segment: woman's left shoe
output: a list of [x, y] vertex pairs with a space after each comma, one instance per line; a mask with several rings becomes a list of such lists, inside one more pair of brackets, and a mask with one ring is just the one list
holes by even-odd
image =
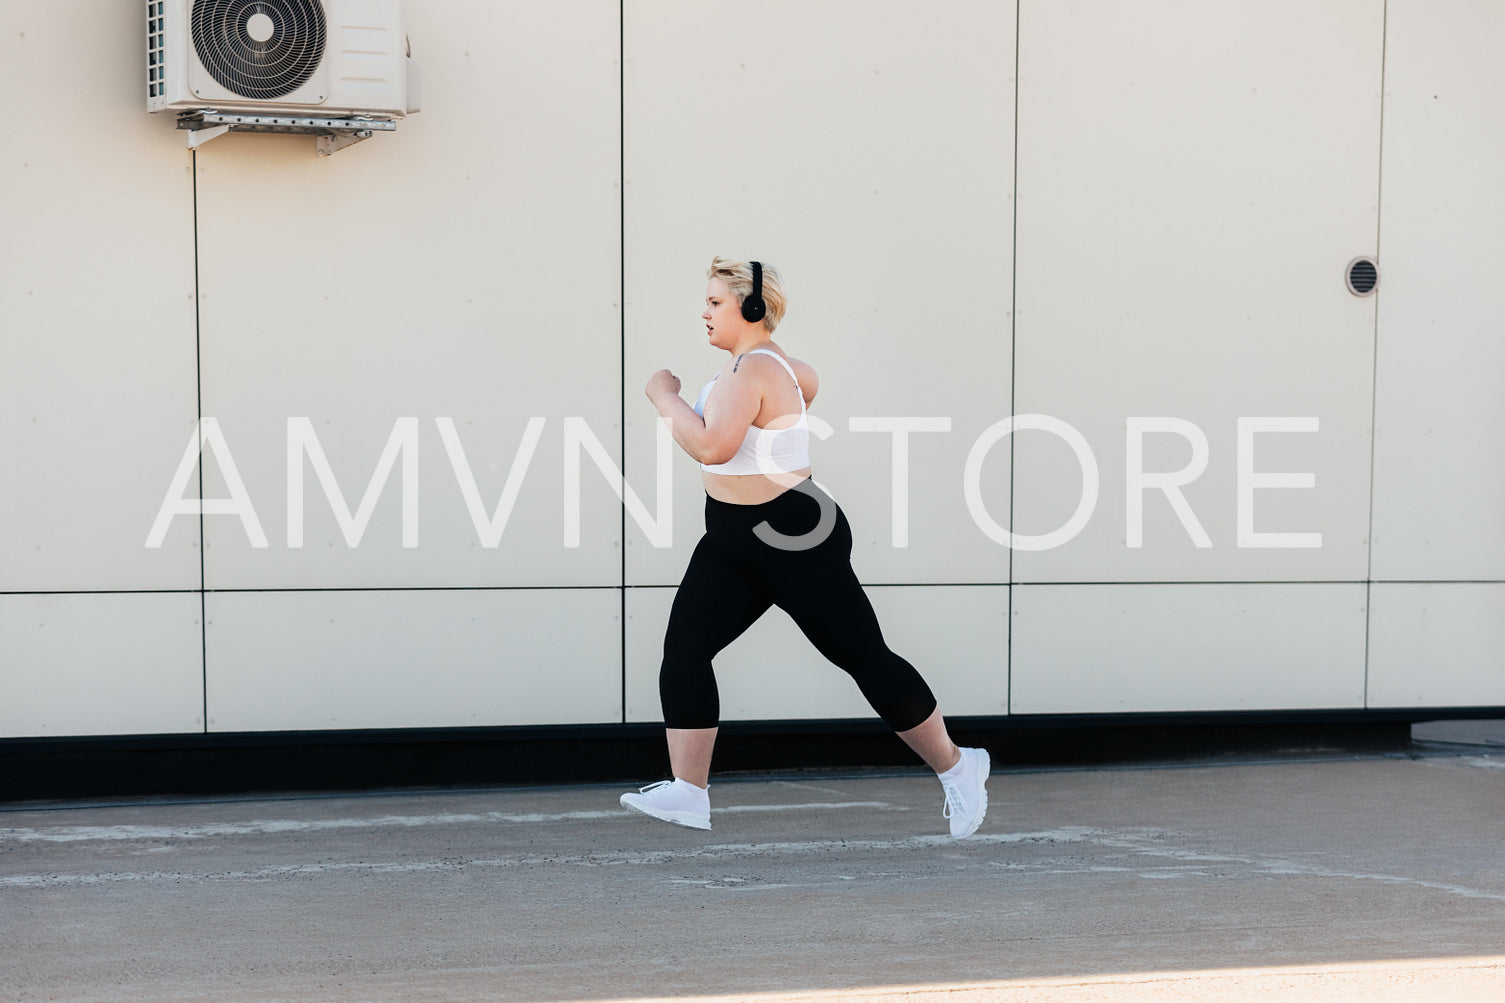
[[960, 839], [973, 834], [983, 821], [987, 808], [986, 783], [990, 773], [990, 756], [985, 748], [961, 748], [961, 775], [953, 779], [942, 778], [945, 800], [943, 814], [949, 821], [951, 837]]
[[677, 778], [669, 781], [663, 781], [640, 788], [639, 792], [622, 794], [620, 804], [627, 808], [677, 825], [704, 830], [710, 830], [708, 790]]

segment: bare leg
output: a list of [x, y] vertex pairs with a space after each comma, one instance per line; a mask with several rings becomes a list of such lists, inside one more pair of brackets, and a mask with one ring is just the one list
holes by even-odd
[[960, 760], [960, 751], [950, 737], [938, 707], [925, 721], [911, 729], [897, 733], [900, 738], [923, 759], [930, 768], [939, 774], [953, 768]]
[[683, 729], [665, 728], [673, 776], [703, 788], [708, 787], [708, 778], [714, 744], [718, 733], [718, 728]]

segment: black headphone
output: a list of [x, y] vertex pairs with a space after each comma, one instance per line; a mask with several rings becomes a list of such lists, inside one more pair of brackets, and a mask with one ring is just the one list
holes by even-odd
[[759, 261], [750, 261], [753, 274], [753, 287], [751, 292], [743, 301], [741, 305], [741, 312], [744, 319], [751, 323], [763, 320], [766, 314], [766, 304], [762, 296], [762, 267]]

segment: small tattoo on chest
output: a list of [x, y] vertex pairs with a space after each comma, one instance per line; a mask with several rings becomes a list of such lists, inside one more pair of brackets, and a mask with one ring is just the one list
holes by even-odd
[[738, 356], [734, 364], [733, 370], [734, 374], [738, 369], [743, 358], [745, 358], [745, 354], [744, 356]]

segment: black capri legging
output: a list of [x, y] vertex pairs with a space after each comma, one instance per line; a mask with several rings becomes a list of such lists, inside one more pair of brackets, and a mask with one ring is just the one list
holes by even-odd
[[938, 706], [932, 692], [913, 666], [886, 646], [875, 614], [850, 564], [853, 540], [848, 520], [834, 501], [809, 478], [771, 501], [756, 505], [729, 504], [707, 497], [705, 515], [706, 532], [695, 549], [674, 600], [666, 634], [659, 683], [665, 725], [671, 728], [710, 728], [719, 724], [719, 698], [711, 659], [746, 630], [773, 604], [786, 611], [823, 656], [850, 674], [878, 715], [897, 732], [922, 724]]

